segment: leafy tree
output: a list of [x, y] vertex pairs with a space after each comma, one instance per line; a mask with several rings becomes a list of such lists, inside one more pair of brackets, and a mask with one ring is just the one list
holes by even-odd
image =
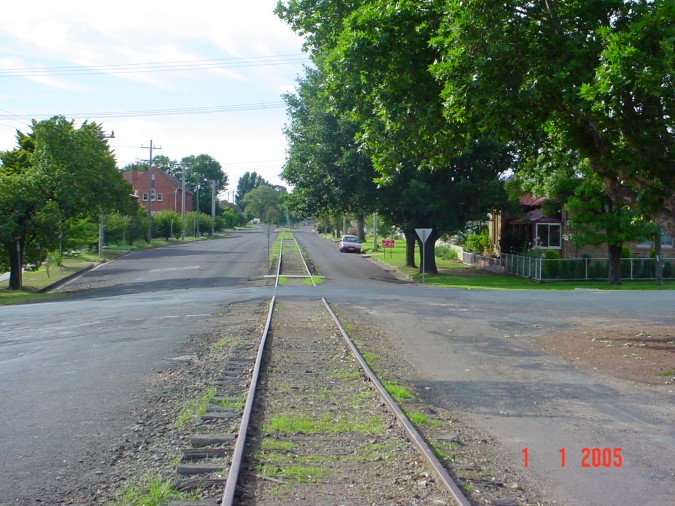
[[608, 246], [608, 281], [614, 284], [619, 282], [621, 277], [620, 262], [622, 249], [624, 242], [637, 240], [649, 233], [642, 219], [635, 212], [625, 205], [615, 203], [607, 193], [598, 175], [591, 171], [587, 161], [581, 158], [579, 154], [565, 148], [562, 139], [551, 137], [536, 159], [528, 161], [524, 170], [518, 173], [511, 181], [511, 191], [517, 194], [528, 192], [537, 197], [546, 197], [545, 208], [551, 214], [565, 212], [572, 232], [571, 238], [579, 245]]
[[640, 219], [633, 210], [626, 206], [614, 202], [606, 192], [597, 174], [592, 173], [579, 181], [573, 196], [567, 202], [564, 208], [569, 212], [570, 224], [574, 232], [574, 240], [581, 245], [587, 244], [597, 246], [606, 244], [608, 249], [608, 281], [612, 284], [620, 283], [621, 276], [621, 265], [622, 249], [625, 242], [638, 240], [646, 234], [645, 224]]
[[261, 185], [246, 194], [242, 200], [244, 211], [250, 219], [257, 217], [264, 223], [274, 223], [273, 219], [278, 219], [278, 209], [280, 201], [280, 193], [269, 186], [265, 185]]
[[599, 0], [591, 2], [579, 0], [498, 2], [445, 0], [442, 24], [432, 42], [441, 55], [432, 70], [442, 84], [448, 121], [461, 126], [468, 138], [488, 131], [517, 146], [522, 157], [533, 156], [549, 135], [560, 137], [569, 149], [587, 160], [591, 170], [599, 176], [607, 194], [618, 207], [627, 205], [650, 216], [671, 234], [675, 234], [675, 166], [673, 160], [674, 126], [672, 81], [675, 5], [671, 0]]
[[271, 186], [268, 182], [255, 172], [246, 172], [239, 178], [237, 186], [237, 191], [235, 197], [235, 203], [242, 209], [244, 208], [243, 199], [246, 194], [262, 185]]
[[171, 210], [163, 211], [154, 215], [152, 219], [153, 223], [153, 228], [156, 232], [159, 235], [167, 240], [171, 237], [180, 237], [182, 230], [182, 218], [181, 214]]
[[131, 220], [131, 217], [118, 212], [105, 215], [104, 228], [105, 226], [105, 237], [106, 243], [122, 243], [124, 240], [127, 228]]
[[359, 127], [357, 123], [331, 111], [328, 103], [321, 95], [321, 90], [325, 85], [325, 75], [317, 69], [306, 69], [305, 77], [299, 81], [296, 94], [285, 95], [290, 122], [284, 130], [289, 142], [288, 155], [281, 177], [294, 186], [293, 201], [296, 210], [305, 215], [316, 215], [322, 213], [344, 214], [351, 213], [362, 216], [375, 210], [377, 188], [374, 180], [377, 176], [368, 157], [361, 153], [355, 138]]
[[148, 217], [146, 209], [137, 202], [135, 202], [132, 209], [126, 231], [126, 240], [129, 245], [133, 245], [136, 240], [143, 238], [147, 238], [148, 222]]
[[24, 263], [38, 263], [44, 260], [48, 252], [58, 249], [63, 222], [72, 218], [87, 218], [96, 221], [100, 212], [128, 209], [131, 189], [116, 169], [115, 160], [99, 125], [85, 122], [79, 128], [60, 115], [41, 122], [33, 121], [31, 133], [17, 132], [17, 148], [0, 154], [0, 213], [4, 217], [0, 230], [0, 241], [5, 249], [0, 256], [0, 268], [10, 268], [10, 289], [22, 289], [21, 269]]
[[228, 176], [223, 172], [221, 164], [209, 155], [201, 154], [202, 155], [184, 157], [179, 163], [168, 169], [168, 173], [181, 180], [182, 166], [185, 166], [186, 174], [186, 185], [192, 189], [193, 193], [193, 204], [196, 206], [199, 200], [199, 207], [198, 211], [211, 215], [211, 202], [212, 190], [211, 181], [215, 181], [215, 195], [226, 189], [228, 185]]
[[[428, 270], [435, 272], [434, 242], [441, 234], [454, 232], [462, 227], [464, 218], [484, 215], [506, 199], [498, 176], [509, 167], [508, 151], [488, 137], [458, 145], [454, 126], [447, 122], [440, 97], [442, 86], [428, 70], [440, 53], [428, 43], [439, 27], [443, 12], [439, 2], [371, 0], [347, 3], [319, 2], [289, 2], [287, 7], [278, 9], [298, 32], [308, 34], [314, 61], [324, 74], [319, 99], [324, 101], [323, 110], [332, 112], [341, 121], [349, 120], [355, 127], [356, 153], [365, 158], [378, 173], [381, 187], [377, 193], [378, 212], [403, 229], [406, 235], [408, 265], [414, 264], [415, 228], [433, 228], [425, 261]], [[316, 157], [309, 142], [305, 157], [311, 160]], [[306, 101], [301, 93], [300, 113]], [[324, 170], [334, 171], [334, 164]]]

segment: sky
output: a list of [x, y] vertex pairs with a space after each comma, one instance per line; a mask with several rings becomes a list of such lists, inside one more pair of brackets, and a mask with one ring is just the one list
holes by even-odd
[[207, 154], [218, 161], [229, 178], [228, 201], [242, 173], [255, 171], [271, 183], [287, 186], [279, 177], [288, 147], [282, 129], [288, 120], [281, 94], [292, 91], [309, 58], [302, 51], [302, 39], [272, 13], [277, 0], [192, 0], [186, 3], [150, 0], [99, 2], [88, 0], [33, 0], [3, 4], [3, 21], [0, 25], [0, 152], [16, 147], [16, 129], [29, 133], [31, 119], [42, 120], [60, 114], [80, 125], [83, 121], [98, 122], [107, 134], [115, 133], [109, 141], [120, 167], [149, 158], [149, 146], [152, 141], [154, 156], [163, 155], [175, 160], [191, 155]]

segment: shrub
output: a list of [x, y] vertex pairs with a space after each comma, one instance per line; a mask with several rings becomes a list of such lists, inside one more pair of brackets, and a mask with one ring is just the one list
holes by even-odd
[[547, 279], [553, 279], [557, 278], [560, 268], [561, 261], [560, 260], [560, 253], [556, 250], [546, 250], [544, 254], [544, 267], [543, 265], [544, 277]]
[[479, 234], [472, 234], [466, 237], [464, 247], [466, 251], [477, 253], [482, 253], [490, 250], [491, 244], [489, 233], [486, 231]]
[[444, 260], [457, 260], [458, 256], [457, 251], [453, 249], [446, 246], [437, 246], [435, 249], [435, 256], [443, 259]]

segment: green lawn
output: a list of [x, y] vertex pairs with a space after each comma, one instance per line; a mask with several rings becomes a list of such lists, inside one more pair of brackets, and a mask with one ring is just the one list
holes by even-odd
[[[610, 285], [606, 282], [592, 281], [587, 282], [579, 281], [559, 281], [539, 282], [507, 274], [499, 274], [465, 265], [457, 260], [446, 260], [436, 256], [436, 261], [439, 274], [425, 274], [425, 283], [429, 285], [450, 288], [507, 290], [512, 289], [560, 290], [591, 289], [614, 290], [670, 290], [675, 289], [675, 281], [664, 281], [662, 285], [658, 286], [652, 281], [625, 281], [618, 285]], [[367, 254], [376, 260], [395, 267], [398, 271], [418, 282], [422, 283], [422, 276], [419, 272], [419, 268], [405, 267], [405, 240], [395, 240], [395, 248], [373, 250], [373, 240], [371, 235], [362, 245]], [[419, 250], [416, 250], [416, 262], [420, 261]], [[378, 239], [380, 246], [382, 237]]]

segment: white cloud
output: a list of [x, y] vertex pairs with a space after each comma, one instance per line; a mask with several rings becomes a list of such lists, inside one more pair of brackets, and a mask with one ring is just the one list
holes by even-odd
[[[298, 54], [302, 41], [272, 13], [278, 0], [192, 0], [188, 2], [170, 2], [153, 0], [102, 2], [79, 0], [33, 0], [26, 2], [11, 2], [3, 6], [3, 22], [0, 26], [0, 42], [4, 55], [0, 68], [86, 67]], [[29, 84], [26, 78], [16, 78], [2, 92], [12, 99], [0, 104], [12, 114], [72, 114], [83, 111], [124, 111], [215, 106], [280, 101], [280, 93], [293, 89], [296, 75], [301, 72], [301, 64], [233, 67], [191, 72], [131, 72], [112, 76], [90, 75], [56, 75], [52, 70]], [[164, 148], [157, 153], [176, 159], [189, 155], [207, 153], [222, 164], [235, 188], [239, 175], [254, 170], [276, 184], [285, 155], [286, 142], [281, 130], [285, 121], [284, 108], [270, 111], [257, 111], [179, 116], [123, 117], [99, 120], [106, 131], [115, 130], [116, 139], [110, 141], [121, 166], [147, 156], [147, 151], [139, 148], [152, 140]], [[2, 116], [0, 126], [0, 151], [14, 146], [14, 124], [26, 131], [24, 119], [12, 121]]]

